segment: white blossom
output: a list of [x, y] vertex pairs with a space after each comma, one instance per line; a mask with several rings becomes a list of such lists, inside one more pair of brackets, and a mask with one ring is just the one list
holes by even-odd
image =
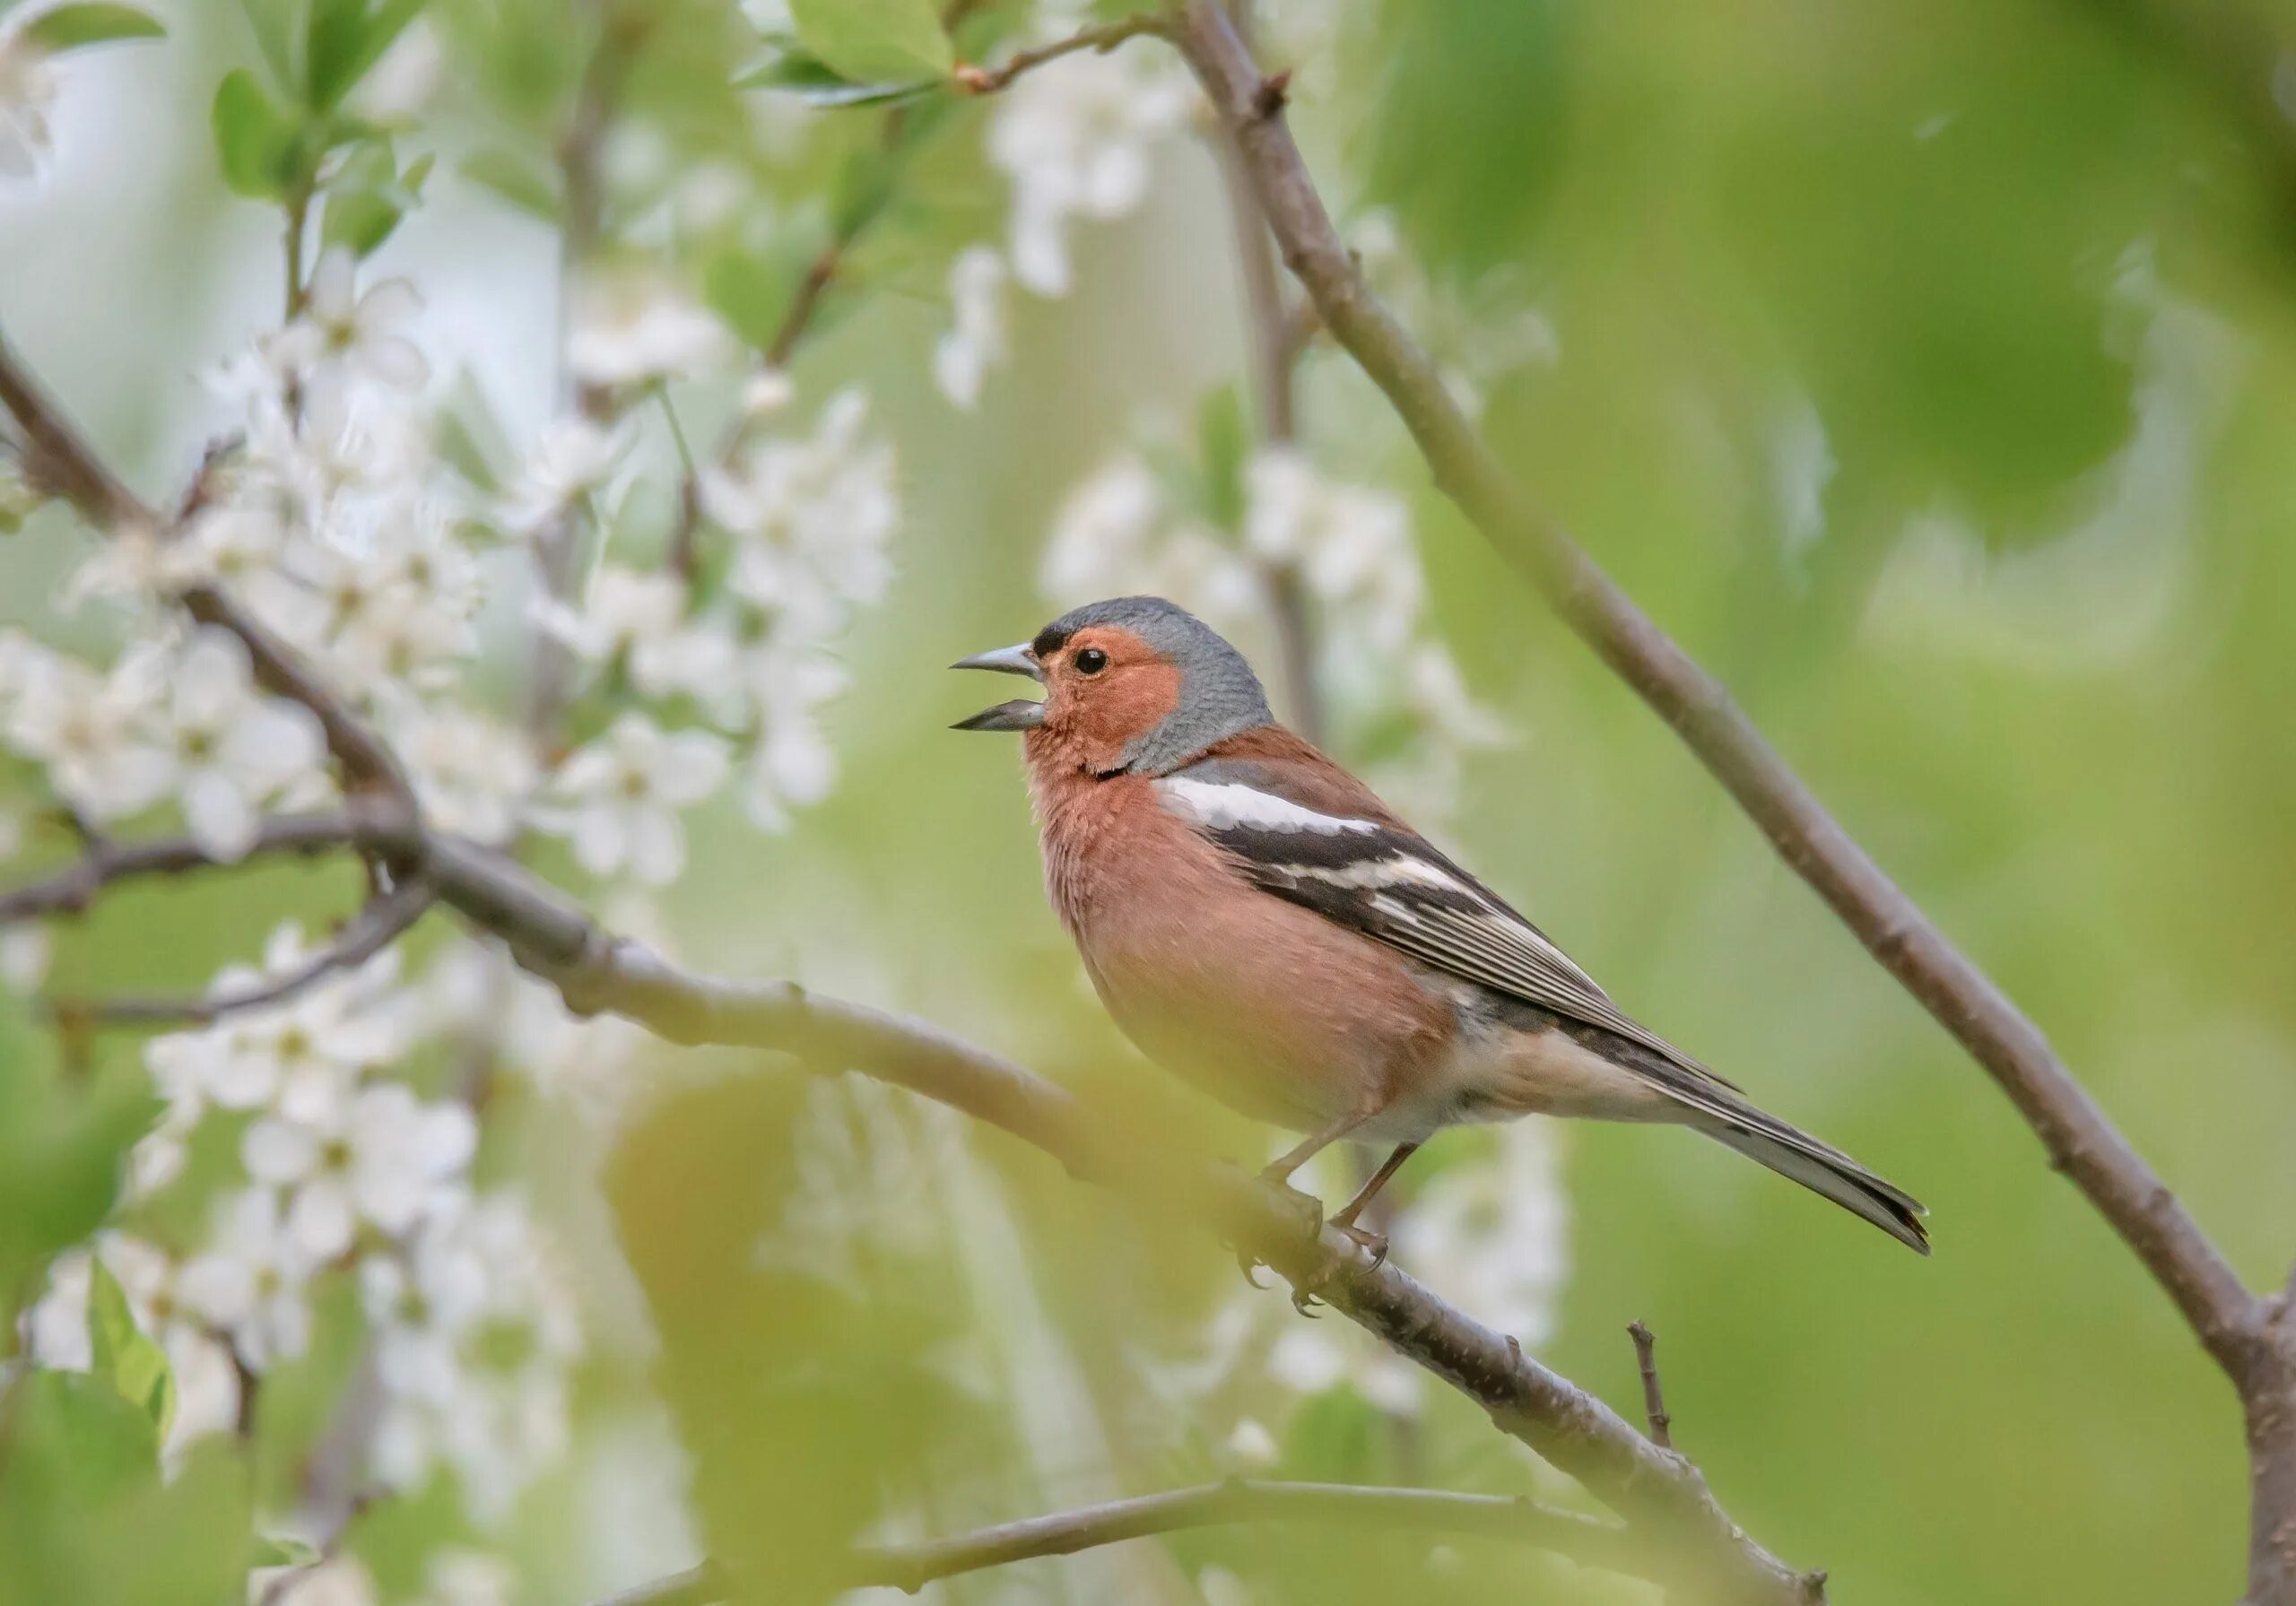
[[218, 1202], [207, 1246], [183, 1267], [178, 1284], [182, 1301], [213, 1327], [228, 1333], [248, 1370], [260, 1373], [276, 1361], [300, 1356], [309, 1344], [311, 1319], [305, 1288], [311, 1263], [286, 1227], [278, 1195], [266, 1187], [248, 1188]]
[[23, 27], [0, 28], [0, 178], [33, 179], [42, 175], [53, 153], [53, 133], [50, 120], [57, 94], [56, 75], [48, 53], [27, 37]]
[[691, 696], [726, 724], [740, 719], [735, 643], [721, 621], [688, 618], [688, 587], [675, 574], [603, 565], [592, 575], [578, 608], [554, 599], [538, 600], [534, 612], [541, 627], [587, 662], [599, 663], [624, 657], [637, 688], [651, 698]]
[[609, 429], [581, 417], [569, 417], [550, 424], [500, 501], [497, 516], [505, 532], [531, 540], [546, 534], [577, 505], [610, 489], [633, 440], [627, 428]]
[[287, 789], [316, 777], [326, 751], [317, 721], [308, 709], [264, 695], [254, 685], [248, 649], [237, 638], [215, 628], [201, 629], [168, 671], [167, 699], [174, 751], [170, 787], [179, 798], [189, 834], [209, 856], [226, 863], [242, 857], [257, 838], [260, 809]]
[[429, 378], [429, 365], [419, 346], [399, 330], [421, 308], [413, 285], [404, 279], [385, 279], [361, 294], [357, 288], [358, 260], [347, 247], [336, 247], [323, 254], [311, 275], [301, 315], [267, 341], [265, 355], [279, 372], [292, 376], [307, 391], [326, 393], [326, 405], [340, 405], [338, 398], [354, 384], [370, 383], [398, 390], [418, 390]]
[[36, 992], [46, 979], [53, 956], [53, 936], [46, 925], [14, 925], [0, 930], [0, 986], [21, 996]]
[[1001, 97], [987, 138], [988, 155], [1012, 181], [1011, 256], [1015, 277], [1039, 295], [1063, 296], [1071, 284], [1065, 230], [1073, 216], [1109, 221], [1134, 211], [1145, 196], [1150, 177], [1148, 145], [1180, 128], [1196, 100], [1192, 81], [1174, 64], [1133, 51], [1075, 55], [1061, 63], [1060, 70], [1025, 74]]
[[570, 1433], [567, 1369], [584, 1347], [578, 1315], [561, 1272], [521, 1201], [498, 1194], [435, 1217], [402, 1253], [369, 1257], [361, 1267], [361, 1295], [376, 1333], [384, 1400], [373, 1451], [375, 1474], [390, 1488], [413, 1489], [441, 1463], [453, 1467], [480, 1523], [498, 1522], [532, 1478], [563, 1456]]
[[377, 1606], [379, 1596], [374, 1578], [363, 1562], [354, 1557], [337, 1554], [302, 1567], [258, 1569], [248, 1574], [248, 1606]]
[[934, 374], [940, 389], [953, 404], [968, 412], [977, 404], [987, 369], [1004, 360], [1006, 342], [1002, 295], [1007, 271], [1003, 258], [992, 249], [977, 246], [961, 252], [952, 262], [949, 275], [949, 293], [953, 313], [952, 327], [937, 341], [934, 355]]
[[809, 438], [767, 437], [752, 441], [730, 472], [711, 469], [704, 473], [700, 490], [705, 512], [739, 540], [731, 583], [737, 595], [757, 608], [825, 632], [841, 623], [850, 604], [879, 601], [891, 578], [887, 546], [900, 514], [891, 446], [865, 436], [867, 400], [859, 390], [848, 390], [831, 399]]
[[1481, 1321], [1534, 1345], [1551, 1336], [1556, 1323], [1556, 1302], [1570, 1270], [1568, 1200], [1561, 1186], [1559, 1157], [1552, 1128], [1543, 1121], [1520, 1121], [1495, 1129], [1497, 1153], [1491, 1160], [1453, 1165], [1434, 1177], [1398, 1218], [1396, 1251], [1464, 1310]]
[[604, 734], [574, 753], [550, 781], [551, 806], [535, 808], [533, 818], [545, 829], [570, 838], [578, 864], [593, 876], [613, 876], [627, 871], [643, 884], [662, 885], [674, 880], [684, 865], [685, 840], [680, 813], [714, 793], [726, 776], [727, 756], [723, 740], [701, 730], [667, 733], [641, 715], [625, 712]]
[[[405, 1046], [393, 1023], [394, 989], [399, 969], [396, 952], [388, 951], [355, 970], [326, 976], [275, 1003], [232, 1011], [204, 1029], [156, 1037], [146, 1047], [146, 1061], [160, 1088], [173, 1099], [188, 1097], [235, 1111], [274, 1106], [293, 1120], [316, 1116], [344, 1103], [360, 1076], [393, 1060]], [[290, 924], [276, 929], [266, 944], [262, 968], [226, 967], [210, 985], [210, 996], [226, 997], [245, 993], [303, 967], [311, 957], [299, 927]]]
[[461, 704], [446, 703], [434, 707], [415, 707], [401, 714], [390, 726], [396, 751], [407, 769], [427, 819], [439, 829], [490, 845], [506, 843], [515, 833], [540, 774], [528, 736]]
[[819, 708], [843, 690], [847, 678], [842, 665], [793, 633], [778, 633], [748, 650], [742, 667], [741, 679], [754, 706], [754, 741], [745, 775], [743, 799], [751, 820], [762, 829], [778, 831], [789, 829], [789, 810], [822, 802], [835, 784], [836, 757], [819, 722]]
[[413, 1606], [513, 1606], [518, 1582], [517, 1571], [505, 1558], [461, 1547], [439, 1550], [430, 1560], [424, 1593], [418, 1597]]
[[605, 387], [648, 384], [691, 375], [722, 365], [733, 353], [733, 343], [724, 325], [679, 288], [657, 275], [626, 273], [586, 279], [576, 296], [567, 350], [570, 370], [582, 384]]
[[161, 699], [162, 688], [154, 658], [133, 656], [109, 674], [100, 674], [78, 662], [16, 637], [0, 682], [6, 701], [4, 735], [11, 749], [44, 765], [50, 784], [65, 802], [93, 822], [105, 822], [138, 812], [168, 794], [175, 778]]
[[298, 1251], [314, 1263], [327, 1261], [349, 1249], [361, 1220], [393, 1237], [412, 1229], [427, 1211], [450, 1198], [474, 1150], [476, 1132], [470, 1111], [457, 1104], [423, 1104], [403, 1084], [385, 1083], [364, 1088], [352, 1097], [289, 1116], [283, 1113], [262, 1116], [246, 1131], [241, 1160], [256, 1180], [289, 1191], [285, 1228]]

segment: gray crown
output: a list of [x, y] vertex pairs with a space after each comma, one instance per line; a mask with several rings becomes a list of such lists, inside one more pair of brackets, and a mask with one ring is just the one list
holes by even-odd
[[1095, 625], [1129, 629], [1182, 672], [1179, 708], [1125, 750], [1126, 769], [1152, 776], [1169, 774], [1217, 742], [1245, 731], [1274, 723], [1264, 690], [1247, 660], [1235, 647], [1193, 614], [1160, 596], [1127, 596], [1096, 602], [1070, 611], [1044, 628], [1031, 644], [1039, 658], [1056, 651], [1074, 631]]

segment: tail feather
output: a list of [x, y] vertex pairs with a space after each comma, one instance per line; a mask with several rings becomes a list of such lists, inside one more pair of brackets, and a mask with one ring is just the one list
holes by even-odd
[[1928, 1236], [1921, 1220], [1926, 1210], [1908, 1194], [1862, 1168], [1842, 1153], [1770, 1117], [1709, 1111], [1709, 1119], [1697, 1122], [1699, 1130], [1848, 1210], [1926, 1256], [1931, 1252]]

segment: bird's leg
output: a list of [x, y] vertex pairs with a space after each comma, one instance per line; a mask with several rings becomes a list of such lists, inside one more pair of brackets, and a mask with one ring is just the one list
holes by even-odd
[[[1360, 1127], [1380, 1113], [1384, 1104], [1374, 1102], [1359, 1107], [1315, 1132], [1261, 1171], [1260, 1180], [1290, 1189], [1290, 1177], [1318, 1152]], [[1296, 1289], [1293, 1297], [1294, 1307], [1303, 1315], [1312, 1315], [1314, 1289], [1320, 1282]], [[1322, 1219], [1321, 1205], [1317, 1203], [1317, 1226], [1319, 1230]], [[1248, 1280], [1252, 1275], [1248, 1266], [1245, 1273]]]
[[1315, 1132], [1259, 1172], [1261, 1180], [1287, 1187], [1292, 1176], [1321, 1150], [1366, 1123], [1379, 1112], [1377, 1105], [1352, 1110]]
[[1414, 1141], [1399, 1144], [1346, 1205], [1331, 1219], [1331, 1224], [1344, 1232], [1372, 1253], [1374, 1268], [1385, 1261], [1388, 1246], [1385, 1236], [1354, 1225], [1361, 1213], [1421, 1145]]

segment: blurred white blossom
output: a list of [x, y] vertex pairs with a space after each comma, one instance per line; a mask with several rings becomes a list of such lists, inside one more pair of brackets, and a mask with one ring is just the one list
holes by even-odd
[[735, 345], [724, 325], [672, 281], [652, 273], [625, 272], [587, 276], [576, 294], [567, 346], [568, 366], [578, 383], [604, 387], [648, 384], [698, 375], [723, 365], [733, 354]]
[[1396, 1250], [1433, 1287], [1474, 1317], [1532, 1346], [1544, 1342], [1555, 1331], [1556, 1304], [1570, 1272], [1568, 1200], [1561, 1184], [1559, 1147], [1553, 1127], [1544, 1120], [1526, 1119], [1493, 1128], [1497, 1153], [1489, 1159], [1453, 1164], [1432, 1179], [1413, 1200], [1396, 1224]]
[[283, 1111], [261, 1116], [247, 1130], [241, 1158], [251, 1177], [287, 1192], [286, 1228], [297, 1250], [313, 1263], [330, 1260], [349, 1249], [362, 1220], [388, 1235], [404, 1234], [448, 1198], [473, 1157], [476, 1133], [470, 1111], [457, 1104], [423, 1104], [403, 1084], [386, 1081], [291, 1116]]
[[633, 441], [629, 430], [606, 428], [582, 417], [568, 417], [550, 425], [511, 482], [496, 514], [505, 532], [531, 540], [547, 533], [575, 507], [611, 488]]
[[842, 626], [851, 605], [878, 602], [891, 577], [888, 546], [900, 513], [891, 445], [866, 435], [867, 401], [862, 392], [848, 389], [830, 400], [810, 437], [761, 436], [752, 440], [729, 471], [706, 471], [700, 488], [705, 512], [738, 540], [732, 584], [739, 596], [754, 606], [823, 633]]
[[403, 279], [386, 279], [361, 293], [357, 288], [358, 261], [347, 247], [336, 247], [323, 254], [310, 277], [301, 314], [266, 342], [265, 354], [278, 373], [291, 378], [321, 406], [340, 406], [339, 395], [363, 381], [405, 391], [421, 388], [429, 377], [429, 364], [421, 349], [402, 330], [421, 307], [412, 283]]
[[934, 352], [934, 378], [944, 395], [955, 405], [969, 412], [978, 401], [987, 370], [1004, 360], [1006, 339], [1002, 298], [1007, 271], [1003, 257], [988, 247], [970, 247], [953, 260], [949, 275], [949, 293], [953, 317], [952, 327], [938, 340]]
[[259, 1374], [277, 1360], [300, 1356], [309, 1343], [311, 1322], [305, 1285], [313, 1264], [287, 1229], [277, 1195], [265, 1187], [248, 1188], [218, 1202], [207, 1246], [184, 1266], [179, 1283], [182, 1301], [215, 1329], [228, 1334], [246, 1367]]
[[569, 838], [578, 863], [591, 874], [607, 878], [627, 872], [642, 884], [663, 885], [675, 879], [685, 864], [685, 839], [681, 813], [718, 790], [728, 768], [724, 741], [702, 730], [668, 733], [639, 713], [621, 715], [605, 733], [571, 755], [549, 783], [547, 805], [535, 808], [532, 818], [544, 829]]
[[1187, 73], [1167, 54], [1128, 49], [1080, 54], [1063, 60], [1058, 70], [1026, 74], [1001, 96], [987, 140], [989, 157], [1010, 178], [1013, 194], [1010, 252], [1014, 277], [1039, 295], [1064, 296], [1072, 282], [1066, 235], [1073, 217], [1109, 221], [1133, 212], [1144, 199], [1151, 174], [1149, 146], [1181, 128], [1197, 96]]
[[48, 53], [28, 38], [22, 24], [36, 8], [28, 8], [9, 26], [0, 26], [0, 178], [35, 179], [42, 175], [53, 153], [53, 133], [50, 120], [57, 94], [56, 75]]

